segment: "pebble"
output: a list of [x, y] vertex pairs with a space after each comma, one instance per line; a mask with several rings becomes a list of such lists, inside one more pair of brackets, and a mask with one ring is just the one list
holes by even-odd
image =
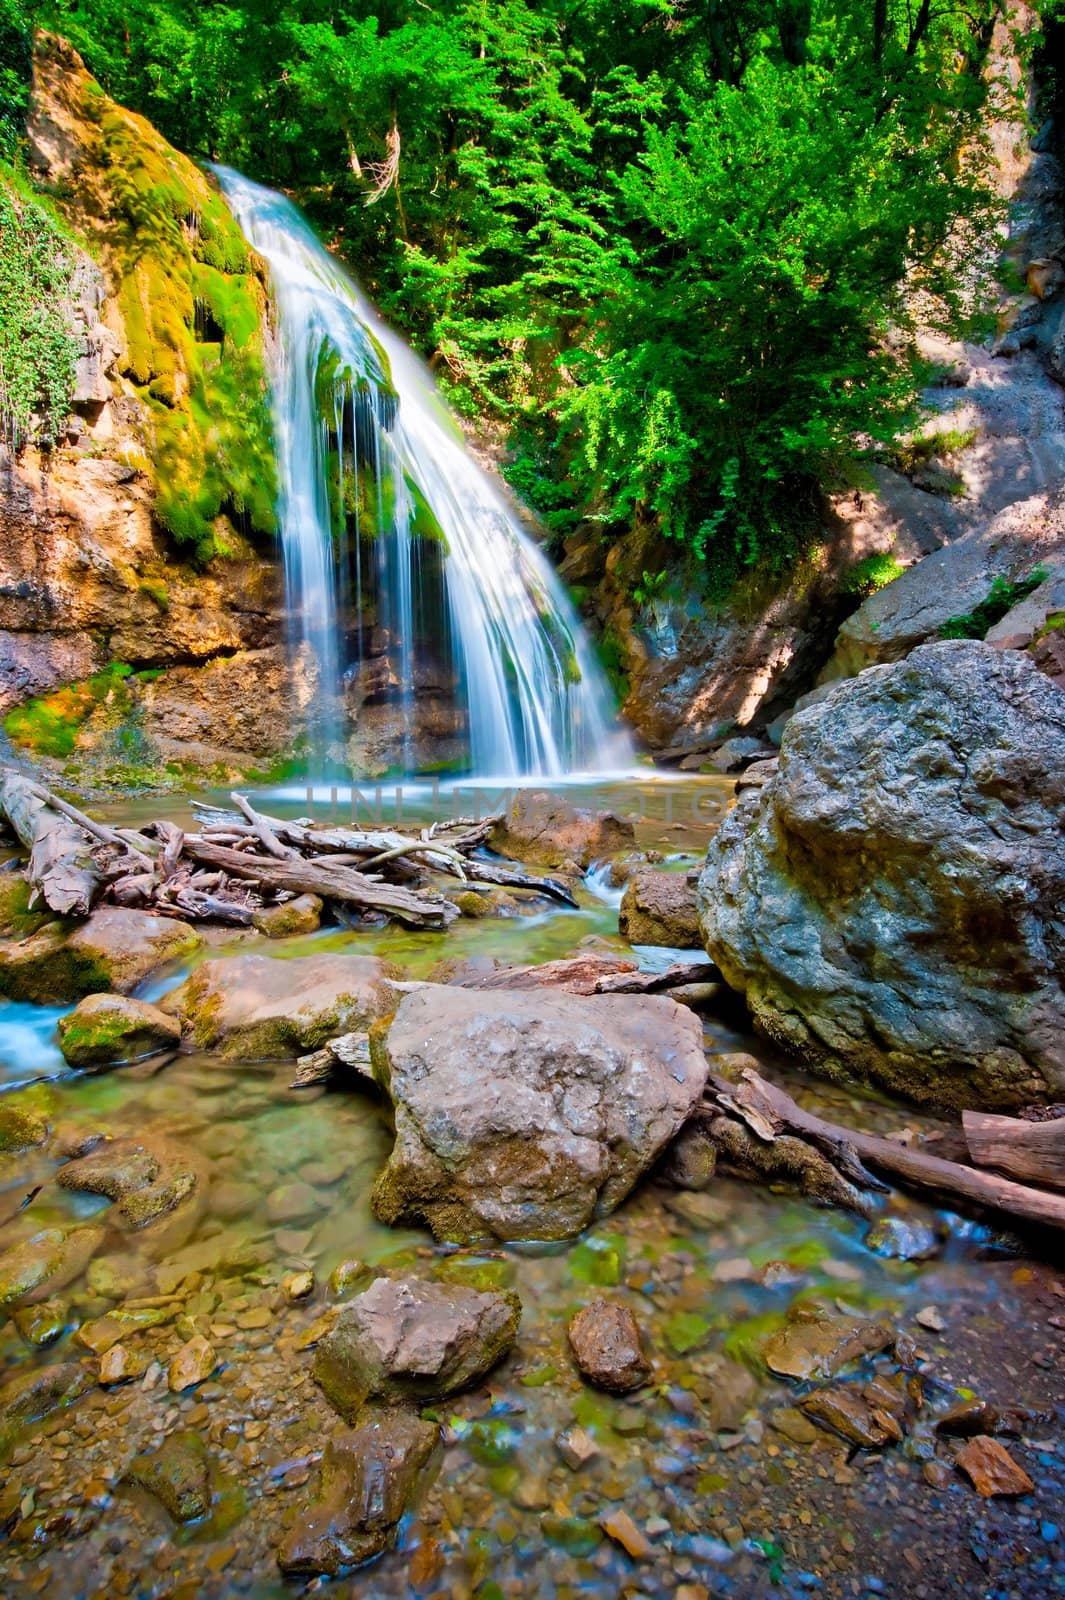
[[600, 1519], [600, 1525], [610, 1538], [622, 1546], [633, 1559], [644, 1560], [651, 1556], [654, 1552], [652, 1543], [638, 1527], [626, 1511], [617, 1509]]
[[179, 1393], [210, 1377], [217, 1365], [217, 1358], [214, 1349], [205, 1338], [197, 1334], [187, 1341], [172, 1358], [168, 1371], [168, 1382], [171, 1392]]
[[313, 1292], [315, 1285], [315, 1279], [313, 1271], [307, 1270], [286, 1275], [281, 1281], [281, 1290], [288, 1303], [293, 1304], [309, 1297]]
[[600, 1448], [584, 1429], [578, 1426], [574, 1426], [559, 1434], [555, 1439], [556, 1446], [564, 1462], [575, 1472], [599, 1457]]

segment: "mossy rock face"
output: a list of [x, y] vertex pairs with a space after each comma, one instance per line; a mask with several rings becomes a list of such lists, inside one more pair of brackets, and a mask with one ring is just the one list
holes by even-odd
[[74, 1011], [59, 1020], [58, 1029], [61, 1052], [70, 1065], [81, 1068], [99, 1068], [137, 1060], [166, 1048], [176, 1049], [181, 1043], [181, 1026], [154, 1006], [121, 995], [95, 994], [81, 1001]]
[[73, 229], [88, 237], [110, 281], [122, 326], [119, 368], [143, 402], [148, 444], [158, 491], [156, 509], [160, 521], [175, 540], [205, 559], [226, 551], [235, 525], [245, 532], [275, 532], [276, 469], [262, 336], [267, 303], [265, 266], [248, 247], [213, 178], [172, 147], [146, 120], [115, 104], [88, 73], [74, 51], [62, 41], [39, 34], [35, 55], [35, 96], [40, 116], [62, 132], [69, 152], [51, 172], [59, 203]]
[[0, 938], [24, 938], [38, 931], [52, 919], [53, 914], [44, 908], [39, 910], [30, 908], [32, 889], [27, 879], [18, 873], [0, 873]]

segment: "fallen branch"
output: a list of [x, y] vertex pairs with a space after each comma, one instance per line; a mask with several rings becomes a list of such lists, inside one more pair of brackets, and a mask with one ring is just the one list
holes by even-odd
[[279, 859], [289, 859], [296, 853], [281, 843], [263, 816], [255, 810], [244, 796], [237, 792], [231, 792], [231, 798], [243, 815], [247, 818], [259, 840], [268, 853]]
[[86, 916], [101, 891], [103, 880], [100, 870], [92, 858], [87, 832], [80, 823], [72, 823], [63, 804], [52, 804], [53, 797], [23, 776], [9, 769], [0, 769], [0, 809], [21, 842], [30, 852], [26, 872], [34, 891], [33, 900], [41, 899], [49, 909], [60, 915]]
[[995, 1168], [1011, 1176], [1056, 1189], [1065, 1189], [1065, 1115], [1041, 1122], [965, 1110], [962, 1117], [964, 1135], [972, 1159], [978, 1166]]
[[416, 892], [399, 885], [378, 882], [351, 868], [295, 858], [283, 861], [248, 855], [234, 849], [214, 844], [200, 836], [186, 835], [183, 852], [190, 858], [221, 869], [233, 876], [249, 880], [271, 892], [309, 893], [371, 911], [383, 912], [413, 928], [444, 929], [458, 914], [457, 908], [443, 897]]
[[781, 1131], [803, 1138], [826, 1153], [832, 1162], [857, 1181], [864, 1164], [917, 1189], [954, 1203], [960, 1200], [998, 1211], [1020, 1221], [1065, 1229], [1065, 1197], [1028, 1187], [964, 1165], [931, 1156], [920, 1150], [883, 1137], [841, 1127], [802, 1109], [785, 1091], [747, 1068], [735, 1084], [711, 1072], [710, 1115], [724, 1110], [735, 1115], [747, 1110], [776, 1138]]

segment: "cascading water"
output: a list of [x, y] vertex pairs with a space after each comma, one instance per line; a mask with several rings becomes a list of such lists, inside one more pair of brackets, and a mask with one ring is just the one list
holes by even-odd
[[314, 652], [320, 677], [320, 701], [327, 727], [342, 698], [387, 690], [403, 715], [402, 766], [416, 765], [415, 730], [433, 691], [459, 708], [466, 765], [479, 774], [506, 776], [604, 770], [630, 763], [629, 743], [614, 727], [610, 692], [560, 582], [535, 544], [521, 529], [492, 480], [473, 462], [423, 366], [387, 327], [288, 200], [229, 169], [217, 168], [222, 189], [248, 241], [269, 265], [278, 321], [273, 391], [280, 478], [279, 512], [294, 641]]

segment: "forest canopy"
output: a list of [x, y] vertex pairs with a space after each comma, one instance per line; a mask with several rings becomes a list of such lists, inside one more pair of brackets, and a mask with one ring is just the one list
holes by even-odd
[[[22, 14], [69, 37], [110, 93], [145, 114], [180, 148], [289, 190], [431, 363], [461, 410], [502, 417], [516, 450], [513, 479], [561, 536], [590, 516], [608, 540], [639, 524], [672, 541], [719, 586], [751, 562], [787, 562], [816, 514], [816, 487], [847, 472], [857, 444], [888, 439], [906, 418], [917, 390], [906, 312], [918, 292], [945, 315], [960, 311], [970, 259], [943, 242], [987, 233], [990, 199], [981, 184], [980, 128], [997, 7], [988, 0], [937, 4], [921, 0], [763, 0], [338, 0], [162, 0], [132, 8], [123, 0], [54, 0]], [[1, 0], [6, 33], [20, 0]]]

